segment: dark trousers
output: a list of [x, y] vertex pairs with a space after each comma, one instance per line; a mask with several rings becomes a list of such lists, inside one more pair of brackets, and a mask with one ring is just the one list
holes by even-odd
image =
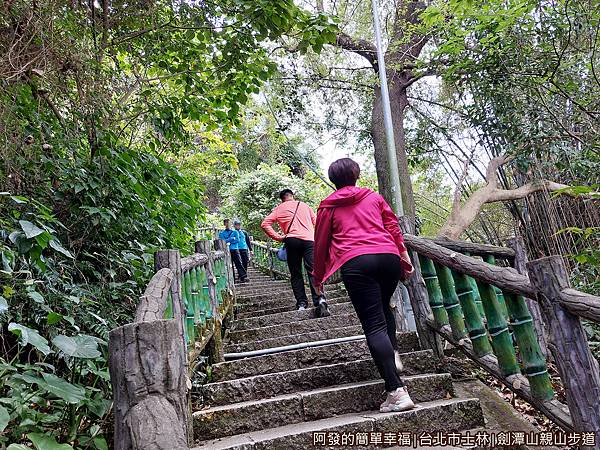
[[236, 270], [237, 270], [238, 280], [245, 280], [247, 276], [246, 270], [243, 264], [240, 252], [240, 251], [236, 249], [234, 250], [230, 250], [230, 252], [233, 264]]
[[389, 304], [392, 296], [398, 284], [401, 271], [400, 258], [393, 254], [369, 254], [356, 257], [345, 263], [341, 269], [342, 279], [360, 321], [366, 337], [369, 350], [381, 376], [385, 382], [385, 389], [390, 392], [404, 385], [396, 370], [394, 352], [397, 347], [396, 336], [396, 329], [394, 316]]
[[239, 249], [240, 256], [241, 258], [242, 264], [247, 274], [249, 262], [249, 253], [248, 249]]
[[295, 238], [287, 238], [284, 240], [287, 251], [287, 262], [290, 274], [292, 288], [296, 302], [296, 306], [308, 306], [308, 302], [304, 284], [304, 280], [302, 272], [302, 264], [304, 261], [304, 266], [308, 276], [313, 304], [316, 306], [319, 304], [319, 298], [314, 288], [314, 280], [312, 276], [313, 266], [313, 262], [314, 242]]

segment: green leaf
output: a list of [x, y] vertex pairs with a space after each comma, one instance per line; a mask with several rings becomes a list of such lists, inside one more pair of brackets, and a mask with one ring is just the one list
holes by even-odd
[[8, 311], [8, 305], [7, 301], [4, 297], [0, 295], [0, 314], [4, 313], [4, 312]]
[[106, 441], [104, 437], [97, 437], [93, 439], [94, 444], [98, 450], [108, 450], [108, 446]]
[[52, 248], [58, 252], [70, 258], [72, 258], [73, 257], [71, 253], [66, 249], [62, 246], [58, 240], [52, 239], [54, 240], [50, 240], [49, 244], [51, 248]]
[[47, 324], [50, 325], [54, 325], [59, 322], [63, 319], [63, 316], [61, 314], [54, 312], [50, 312], [47, 317]]
[[12, 444], [7, 447], [7, 450], [31, 450], [31, 448], [26, 446], [27, 445], [19, 444]]
[[444, 17], [442, 12], [439, 7], [435, 6], [429, 6], [420, 15], [421, 19], [425, 25], [429, 26], [433, 26], [443, 22]]
[[75, 404], [79, 403], [85, 399], [85, 392], [84, 388], [72, 384], [63, 379], [52, 374], [44, 373], [42, 375], [46, 383], [40, 386], [68, 403]]
[[28, 202], [27, 198], [26, 197], [18, 196], [10, 196], [10, 197], [15, 203], [20, 204], [24, 204]]
[[0, 433], [2, 433], [6, 428], [10, 420], [10, 414], [9, 414], [7, 409], [0, 405]]
[[89, 411], [96, 415], [97, 417], [102, 418], [109, 410], [112, 403], [111, 401], [103, 398], [95, 398], [88, 403], [88, 407]]
[[24, 220], [20, 220], [19, 223], [23, 231], [28, 239], [30, 239], [35, 237], [45, 232], [34, 224], [28, 221]]
[[52, 341], [53, 344], [63, 352], [66, 356], [81, 358], [95, 358], [101, 356], [101, 354], [98, 350], [98, 343], [96, 339], [91, 336], [85, 335], [79, 335], [71, 337], [64, 335], [57, 335]]
[[68, 444], [59, 444], [53, 436], [45, 434], [39, 433], [30, 433], [26, 435], [32, 442], [37, 450], [73, 450], [72, 446]]
[[15, 323], [9, 323], [8, 330], [21, 338], [21, 345], [24, 346], [30, 344], [40, 351], [45, 355], [52, 353], [52, 351], [48, 345], [48, 341], [43, 337], [35, 330], [27, 327], [23, 325]]
[[39, 293], [35, 291], [30, 291], [29, 293], [28, 291], [28, 296], [36, 302], [42, 304], [40, 303], [44, 303], [44, 297]]

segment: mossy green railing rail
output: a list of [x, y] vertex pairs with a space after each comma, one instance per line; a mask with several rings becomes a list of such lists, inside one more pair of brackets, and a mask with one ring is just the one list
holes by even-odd
[[[513, 249], [455, 241], [426, 239], [405, 233], [405, 241], [417, 270], [408, 287], [422, 345], [441, 355], [440, 337], [453, 344], [479, 365], [566, 430], [596, 434], [596, 445], [588, 447], [600, 449], [600, 375], [597, 362], [591, 353], [580, 317], [600, 324], [600, 297], [570, 289], [563, 259], [557, 256], [540, 259], [526, 263], [528, 274], [522, 274], [510, 266], [519, 265], [515, 258], [517, 254]], [[560, 403], [555, 397], [547, 368], [545, 339], [539, 339], [540, 321], [544, 323], [549, 339], [549, 349], [565, 388], [567, 405]], [[505, 267], [496, 265], [496, 260], [505, 259]], [[437, 337], [432, 339], [431, 330]]]
[[234, 303], [234, 283], [230, 254], [224, 241], [196, 241], [193, 254], [182, 259], [178, 250], [158, 251], [155, 256], [155, 272], [137, 306], [135, 321], [111, 331], [109, 341], [110, 372], [114, 395], [114, 448], [118, 450], [131, 449], [188, 449], [191, 436], [189, 391], [191, 387], [190, 370], [199, 354], [205, 350], [211, 363], [223, 361], [222, 326], [232, 315]]

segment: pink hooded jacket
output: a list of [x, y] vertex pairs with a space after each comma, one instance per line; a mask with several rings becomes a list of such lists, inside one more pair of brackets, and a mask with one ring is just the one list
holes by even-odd
[[313, 274], [315, 279], [315, 286], [319, 286], [346, 262], [355, 257], [366, 254], [394, 254], [399, 255], [406, 250], [402, 234], [400, 230], [397, 217], [382, 196], [366, 188], [350, 186], [337, 190], [321, 202], [318, 210], [315, 229], [314, 264]]

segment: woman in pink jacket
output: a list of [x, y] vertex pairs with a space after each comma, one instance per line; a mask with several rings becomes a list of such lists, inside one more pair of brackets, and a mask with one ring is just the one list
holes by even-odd
[[397, 218], [382, 196], [368, 189], [355, 186], [360, 173], [359, 165], [348, 157], [333, 162], [328, 171], [329, 178], [338, 189], [321, 203], [318, 210], [315, 231], [314, 264], [314, 281], [318, 292], [322, 292], [322, 283], [337, 270], [341, 268], [342, 279], [365, 333], [369, 349], [380, 374], [384, 380], [387, 398], [380, 408], [381, 412], [410, 410], [414, 405], [398, 373], [400, 363], [396, 349], [395, 320], [389, 304], [399, 280], [408, 278], [414, 271], [407, 252]]

